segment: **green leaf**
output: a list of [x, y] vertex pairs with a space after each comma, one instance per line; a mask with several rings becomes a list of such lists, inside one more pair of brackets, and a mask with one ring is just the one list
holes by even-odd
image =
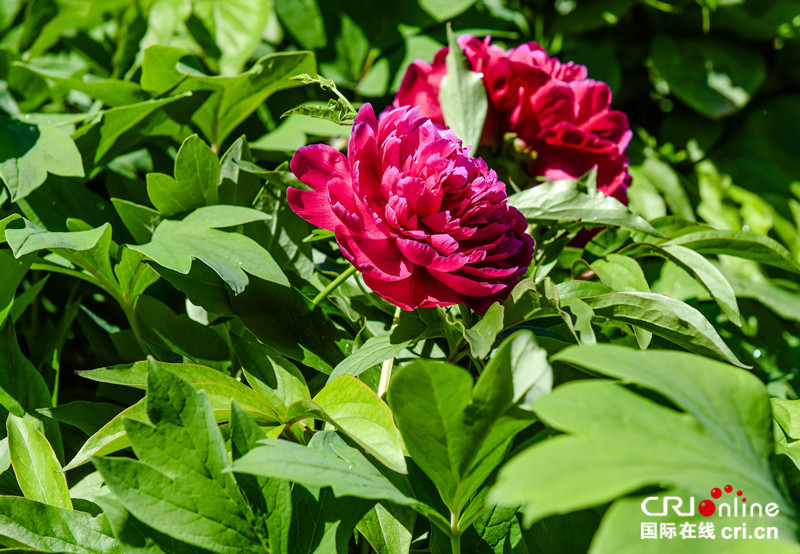
[[61, 471], [61, 466], [51, 446], [43, 434], [36, 429], [32, 421], [9, 414], [7, 422], [8, 444], [11, 462], [21, 490], [26, 498], [68, 510], [72, 508], [66, 477]]
[[648, 154], [642, 165], [628, 168], [634, 180], [636, 188], [642, 186], [642, 180], [656, 188], [664, 197], [672, 213], [690, 221], [695, 221], [694, 211], [685, 189], [681, 182], [678, 174], [671, 166]]
[[203, 23], [213, 43], [220, 51], [219, 62], [220, 72], [227, 75], [238, 73], [260, 43], [264, 29], [271, 11], [271, 5], [265, 2], [254, 4], [245, 0], [216, 0], [216, 1], [200, 3], [193, 7], [193, 12]]
[[211, 144], [220, 147], [227, 137], [274, 92], [300, 85], [296, 82], [289, 81], [289, 77], [302, 73], [316, 73], [316, 66], [313, 55], [309, 52], [291, 52], [271, 54], [260, 59], [246, 72], [232, 77], [203, 75], [181, 62], [190, 60], [188, 52], [172, 47], [154, 45], [145, 49], [141, 79], [142, 87], [156, 95], [167, 93], [176, 94], [188, 92], [211, 91], [208, 96], [192, 115], [192, 121]]
[[617, 291], [644, 292], [650, 292], [649, 286], [642, 270], [638, 263], [633, 259], [629, 257], [616, 254], [609, 254], [604, 260], [600, 259], [591, 263], [591, 267], [605, 285]]
[[46, 124], [33, 126], [11, 119], [4, 115], [0, 115], [0, 132], [5, 138], [0, 145], [0, 176], [8, 188], [12, 201], [17, 201], [25, 197], [44, 183], [48, 173], [57, 175], [83, 177], [84, 173], [80, 152], [71, 138], [60, 129]]
[[116, 452], [130, 446], [130, 442], [124, 427], [123, 418], [146, 420], [145, 400], [143, 399], [125, 409], [103, 426], [84, 443], [69, 463], [63, 469], [70, 470], [89, 462], [93, 456], [102, 456]]
[[347, 445], [333, 431], [322, 431], [315, 434], [310, 444], [305, 446], [280, 439], [262, 440], [262, 445], [255, 448], [233, 463], [231, 471], [287, 480], [313, 487], [331, 487], [336, 497], [349, 496], [375, 500], [388, 500], [397, 504], [411, 506], [418, 504], [417, 500], [398, 489], [396, 485], [386, 477], [358, 450]]
[[710, 118], [720, 118], [729, 116], [744, 107], [766, 78], [765, 62], [759, 53], [736, 42], [705, 37], [701, 39], [684, 38], [675, 40], [665, 35], [656, 35], [652, 47], [653, 64], [660, 76], [665, 80], [674, 94], [693, 109]]
[[34, 549], [47, 552], [61, 552], [105, 554], [116, 554], [122, 551], [116, 540], [112, 535], [104, 516], [93, 517], [87, 513], [60, 508], [21, 497], [0, 496], [0, 535], [15, 545], [21, 545]]
[[[48, 388], [42, 376], [30, 362], [23, 356], [18, 344], [14, 327], [9, 320], [0, 327], [0, 403], [4, 408], [18, 417], [22, 417], [26, 414], [35, 414], [37, 408], [52, 407], [52, 399]], [[54, 441], [61, 438], [56, 423], [45, 421], [43, 423], [46, 435]], [[61, 445], [57, 444], [56, 449]]]
[[250, 148], [245, 136], [240, 136], [223, 156], [220, 165], [220, 176], [219, 195], [220, 203], [245, 206], [253, 206], [261, 189], [261, 180], [241, 168], [240, 163], [251, 163], [253, 159]]
[[2, 326], [11, 311], [14, 304], [16, 291], [26, 274], [33, 260], [31, 256], [22, 260], [17, 260], [4, 250], [0, 250], [0, 326]]
[[131, 305], [136, 305], [136, 301], [145, 291], [148, 287], [156, 282], [159, 278], [158, 274], [150, 266], [143, 262], [138, 254], [127, 247], [122, 247], [119, 263], [114, 266], [114, 273], [120, 285], [122, 293]]
[[345, 375], [331, 381], [312, 399], [327, 415], [331, 423], [351, 437], [362, 447], [389, 468], [399, 473], [406, 473], [407, 469], [401, 443], [400, 434], [395, 425], [390, 409], [369, 386], [352, 376]]
[[69, 90], [81, 92], [94, 99], [100, 100], [103, 104], [113, 107], [122, 106], [150, 100], [149, 96], [139, 85], [134, 82], [116, 79], [89, 79], [83, 80], [64, 77], [55, 72], [46, 70], [20, 62], [15, 62], [13, 66], [22, 68], [42, 77], [48, 82], [56, 84]]
[[439, 91], [439, 98], [445, 122], [462, 142], [465, 147], [471, 147], [472, 154], [476, 152], [482, 132], [488, 108], [486, 90], [480, 74], [473, 72], [465, 55], [458, 43], [449, 23], [447, 29], [449, 50], [446, 59], [446, 75], [442, 78]]
[[377, 554], [408, 554], [410, 549], [416, 517], [416, 513], [411, 509], [389, 503], [378, 503], [369, 511], [359, 523], [357, 529], [363, 534]]
[[140, 389], [146, 389], [149, 372], [155, 367], [171, 372], [186, 380], [197, 388], [205, 391], [209, 398], [215, 411], [228, 411], [231, 400], [234, 400], [248, 412], [275, 417], [273, 408], [253, 390], [234, 378], [220, 371], [205, 366], [194, 364], [174, 364], [157, 361], [152, 358], [144, 361], [86, 371], [77, 371], [78, 375], [99, 382], [134, 387]]
[[6, 229], [6, 237], [9, 244], [17, 258], [29, 253], [44, 250], [49, 250], [61, 255], [75, 262], [88, 271], [96, 278], [101, 278], [111, 285], [116, 287], [116, 281], [111, 267], [110, 254], [112, 239], [112, 233], [111, 226], [107, 223], [98, 228], [80, 231], [68, 232], [51, 232], [41, 228], [24, 218], [25, 225], [24, 229]]
[[134, 419], [122, 420], [134, 450], [140, 460], [104, 458], [93, 458], [93, 462], [102, 475], [105, 482], [126, 509], [144, 523], [161, 532], [197, 546], [222, 553], [263, 551], [263, 546], [242, 509], [243, 499], [231, 474], [227, 472], [230, 462], [208, 398], [203, 391], [196, 391], [187, 381], [151, 362], [148, 373], [147, 413], [153, 425]]
[[529, 447], [503, 467], [488, 500], [507, 506], [522, 504], [526, 525], [545, 516], [599, 505], [648, 485], [675, 485], [700, 496], [707, 495], [711, 487], [729, 483], [746, 492], [749, 501], [781, 504], [781, 517], [770, 519], [769, 526], [794, 527], [786, 515], [791, 513], [773, 477], [770, 464], [772, 445], [768, 396], [762, 383], [753, 375], [721, 363], [686, 353], [666, 351], [638, 351], [613, 345], [573, 346], [552, 357], [556, 360], [632, 383], [660, 393], [676, 407], [669, 407], [626, 389], [621, 383], [601, 380], [583, 380], [567, 383], [539, 401], [534, 410], [547, 425], [566, 433]]
[[778, 242], [764, 235], [743, 231], [722, 231], [712, 230], [684, 234], [665, 242], [663, 246], [680, 245], [691, 249], [702, 254], [725, 254], [751, 260], [783, 269], [795, 273], [800, 273], [800, 266], [789, 251]]
[[484, 359], [489, 353], [498, 333], [503, 330], [504, 310], [502, 305], [498, 303], [494, 303], [476, 324], [469, 329], [465, 329], [464, 336], [469, 344], [471, 353], [476, 359]]
[[[651, 252], [661, 256], [673, 262], [692, 275], [709, 292], [725, 315], [736, 325], [741, 326], [741, 318], [736, 298], [736, 293], [731, 285], [725, 277], [707, 258], [693, 250], [680, 245], [668, 246], [663, 246], [647, 243], [632, 245], [635, 253], [642, 252]], [[627, 254], [632, 255], [632, 253], [626, 250]]]
[[508, 204], [517, 208], [529, 221], [547, 223], [562, 221], [572, 221], [579, 222], [587, 226], [612, 225], [627, 229], [640, 231], [653, 235], [660, 236], [659, 232], [639, 216], [629, 211], [627, 207], [617, 200], [602, 193], [595, 188], [585, 186], [574, 180], [564, 180], [543, 183], [508, 197]]
[[263, 345], [232, 335], [232, 340], [237, 357], [241, 364], [248, 382], [261, 397], [279, 413], [285, 413], [288, 406], [297, 401], [310, 399], [310, 393], [304, 377], [292, 362]]
[[151, 208], [134, 203], [127, 200], [116, 198], [111, 198], [111, 202], [125, 226], [131, 234], [136, 242], [141, 243], [148, 242], [151, 238], [154, 231], [161, 219], [159, 212]]
[[37, 412], [62, 423], [74, 426], [88, 435], [94, 434], [121, 412], [122, 408], [114, 404], [90, 401], [71, 401], [52, 408], [39, 408]]
[[244, 207], [219, 205], [198, 208], [180, 221], [165, 220], [158, 225], [151, 242], [143, 245], [127, 245], [132, 249], [142, 253], [164, 267], [183, 274], [189, 274], [193, 259], [198, 259], [210, 267], [237, 293], [243, 292], [249, 281], [245, 271], [260, 278], [288, 287], [288, 281], [269, 253], [249, 237], [236, 233], [226, 233], [217, 229], [267, 219], [268, 214]]
[[209, 146], [195, 134], [183, 141], [176, 157], [174, 171], [175, 179], [161, 173], [151, 173], [147, 175], [147, 192], [152, 203], [165, 218], [179, 213], [191, 211], [200, 207], [218, 204], [218, 185], [220, 173], [220, 164], [216, 156]]
[[463, 369], [445, 362], [417, 360], [401, 368], [391, 382], [387, 396], [408, 452], [420, 468], [433, 482], [451, 513], [458, 516], [472, 495], [502, 459], [507, 447], [514, 435], [532, 423], [530, 415], [503, 417], [514, 404], [515, 391], [512, 370], [508, 363], [514, 356], [506, 352], [496, 363], [487, 365], [473, 391], [471, 375]]
[[634, 325], [642, 328], [696, 353], [724, 360], [736, 366], [747, 368], [729, 348], [713, 326], [699, 311], [685, 303], [667, 296], [655, 293], [635, 292], [616, 292], [586, 296], [579, 294], [580, 298], [593, 309], [595, 314]]

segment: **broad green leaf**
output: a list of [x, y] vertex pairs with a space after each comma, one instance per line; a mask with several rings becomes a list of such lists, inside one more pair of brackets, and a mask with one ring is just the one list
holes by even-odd
[[285, 413], [288, 406], [299, 400], [310, 399], [310, 394], [305, 379], [302, 374], [292, 362], [263, 345], [241, 338], [233, 336], [232, 340], [237, 357], [241, 364], [248, 382], [263, 399], [279, 413]]
[[8, 225], [14, 221], [23, 217], [16, 213], [8, 216], [0, 220], [0, 244], [6, 241], [5, 236], [5, 231]]
[[111, 286], [116, 286], [114, 275], [112, 270], [109, 251], [111, 247], [112, 237], [112, 230], [108, 223], [94, 229], [71, 232], [50, 232], [39, 227], [30, 221], [23, 219], [26, 226], [22, 229], [6, 229], [6, 237], [9, 244], [17, 258], [29, 253], [44, 250], [50, 250], [65, 257], [78, 264], [98, 280], [102, 279]]
[[292, 554], [326, 554], [336, 552], [347, 552], [348, 546], [354, 535], [354, 528], [375, 502], [371, 500], [351, 497], [337, 498], [330, 488], [319, 488], [303, 486], [298, 484], [292, 487], [292, 502], [306, 517], [297, 516], [292, 522], [291, 539], [288, 552]]
[[[288, 548], [292, 511], [291, 484], [287, 481], [241, 474], [236, 474], [236, 481], [243, 491], [256, 518], [265, 518], [270, 549], [276, 553], [288, 553]], [[231, 454], [234, 462], [259, 445], [259, 441], [265, 439], [265, 432], [232, 400], [231, 409]]]
[[414, 506], [420, 502], [400, 490], [358, 450], [347, 445], [331, 431], [322, 431], [314, 435], [312, 443], [306, 446], [279, 439], [265, 440], [258, 446], [233, 463], [231, 471], [288, 480], [312, 487], [331, 487], [337, 497], [351, 496], [375, 500], [387, 500], [401, 505]]
[[489, 353], [498, 333], [503, 330], [504, 310], [502, 305], [494, 302], [478, 322], [469, 329], [465, 329], [464, 336], [469, 344], [472, 355], [479, 359], [485, 358]]
[[343, 360], [335, 367], [328, 378], [328, 382], [342, 375], [359, 375], [370, 368], [381, 363], [385, 360], [396, 357], [419, 340], [423, 338], [433, 336], [438, 333], [421, 319], [410, 314], [402, 313], [397, 326], [387, 332], [370, 337], [358, 349]]
[[132, 249], [142, 253], [162, 266], [182, 274], [189, 274], [193, 259], [198, 259], [213, 269], [237, 293], [243, 292], [249, 281], [245, 271], [260, 278], [285, 286], [290, 284], [269, 253], [249, 237], [236, 233], [225, 232], [217, 229], [267, 219], [267, 214], [245, 207], [217, 205], [199, 208], [180, 221], [165, 220], [158, 225], [151, 242], [143, 245], [127, 245]]
[[725, 254], [752, 260], [761, 263], [774, 266], [795, 273], [800, 273], [800, 266], [790, 252], [778, 242], [766, 236], [744, 231], [723, 231], [711, 230], [690, 233], [681, 235], [666, 242], [663, 246], [680, 245], [691, 249], [702, 254]]
[[311, 50], [325, 47], [327, 43], [324, 20], [317, 0], [275, 0], [274, 5], [276, 13], [285, 29], [295, 38], [301, 47]]
[[122, 420], [134, 450], [140, 460], [105, 458], [93, 458], [93, 462], [102, 475], [105, 482], [126, 509], [138, 519], [157, 530], [194, 545], [218, 552], [256, 552], [264, 549], [258, 536], [242, 510], [243, 500], [231, 474], [226, 471], [229, 463], [223, 440], [214, 417], [211, 404], [203, 391], [197, 391], [185, 380], [151, 362], [148, 373], [147, 413], [152, 424], [132, 419]]
[[94, 466], [102, 473], [105, 483], [125, 508], [141, 521], [160, 532], [199, 547], [223, 554], [242, 552], [264, 552], [260, 541], [238, 506], [204, 481], [186, 475], [172, 479], [148, 465], [131, 459], [119, 458], [93, 458]]
[[390, 409], [369, 386], [352, 376], [345, 375], [331, 381], [312, 399], [327, 415], [334, 425], [351, 437], [386, 466], [399, 473], [406, 473], [407, 469], [401, 443], [400, 434], [395, 425]]
[[[516, 356], [507, 351], [494, 363], [490, 363], [481, 375], [473, 391], [471, 375], [461, 368], [445, 362], [417, 360], [401, 368], [391, 382], [387, 396], [407, 450], [416, 463], [435, 485], [445, 503], [453, 514], [459, 515], [471, 496], [500, 462], [511, 439], [514, 435], [532, 423], [532, 417], [524, 412], [507, 416], [515, 401], [514, 380], [510, 363]], [[521, 384], [527, 379], [521, 376], [519, 383], [526, 393], [533, 385], [529, 380], [527, 388]]]
[[490, 375], [494, 372], [505, 373], [504, 380], [510, 373], [512, 389], [511, 402], [517, 405], [522, 410], [532, 410], [534, 404], [537, 399], [551, 392], [553, 381], [552, 369], [547, 360], [547, 354], [545, 350], [538, 346], [534, 334], [526, 329], [515, 333], [505, 339], [495, 351], [483, 372]]
[[414, 525], [417, 517], [415, 512], [409, 508], [389, 503], [378, 503], [370, 510], [358, 524], [357, 529], [363, 534], [377, 554], [408, 554], [412, 541]]
[[184, 63], [190, 59], [188, 52], [172, 47], [154, 45], [145, 49], [142, 73], [142, 87], [156, 94], [163, 94], [168, 91], [172, 94], [203, 91], [211, 91], [208, 96], [192, 115], [192, 121], [200, 130], [205, 139], [219, 148], [232, 131], [274, 92], [300, 85], [296, 82], [289, 81], [289, 77], [302, 73], [316, 73], [314, 57], [310, 52], [291, 52], [271, 54], [260, 59], [247, 71], [235, 76], [208, 76], [201, 74]]
[[229, 297], [233, 311], [259, 340], [282, 355], [328, 374], [344, 357], [336, 342], [344, 336], [325, 313], [315, 306], [305, 297], [294, 289], [260, 280], [254, 280], [243, 293]]
[[37, 412], [62, 423], [74, 426], [88, 435], [94, 434], [115, 417], [124, 409], [119, 406], [105, 402], [85, 401], [78, 400], [62, 404], [52, 408], [39, 408]]
[[[51, 394], [42, 376], [30, 362], [23, 355], [18, 344], [14, 327], [8, 319], [0, 328], [0, 405], [8, 411], [19, 417], [29, 414], [35, 414], [37, 408], [46, 408], [52, 406]], [[45, 434], [56, 444], [55, 448], [60, 449], [60, 434], [56, 423], [45, 419], [43, 423]]]
[[25, 498], [9, 496], [0, 496], [0, 535], [14, 544], [45, 552], [70, 552], [80, 554], [115, 554], [123, 552], [116, 540], [112, 535], [104, 516], [93, 517], [88, 513], [60, 508]]
[[100, 120], [94, 123], [85, 125], [78, 130], [73, 136], [80, 150], [89, 156], [89, 160], [95, 165], [94, 172], [98, 171], [102, 165], [116, 156], [147, 135], [148, 126], [160, 122], [165, 117], [161, 109], [176, 102], [187, 103], [191, 100], [191, 93], [186, 93], [112, 108], [102, 111]]
[[734, 41], [708, 38], [696, 39], [684, 38], [677, 40], [665, 35], [657, 35], [652, 46], [653, 63], [661, 78], [665, 80], [674, 94], [693, 109], [710, 118], [720, 118], [729, 116], [744, 107], [763, 82], [766, 74], [765, 62], [759, 53]]
[[617, 291], [640, 292], [650, 292], [649, 286], [642, 270], [638, 263], [633, 259], [629, 257], [616, 254], [610, 254], [604, 259], [597, 260], [591, 263], [591, 267], [605, 285]]
[[86, 371], [77, 371], [78, 375], [99, 382], [134, 387], [140, 389], [146, 389], [148, 376], [153, 367], [172, 372], [186, 380], [197, 388], [205, 391], [209, 398], [215, 411], [223, 410], [227, 412], [231, 399], [235, 400], [245, 411], [274, 417], [274, 412], [270, 405], [253, 390], [234, 378], [220, 371], [205, 366], [194, 364], [174, 364], [157, 361], [152, 358], [144, 361]]
[[595, 188], [587, 187], [576, 180], [564, 180], [543, 183], [508, 197], [508, 203], [521, 211], [529, 221], [551, 223], [561, 221], [572, 221], [579, 222], [587, 226], [612, 225], [627, 229], [640, 231], [653, 235], [660, 236], [659, 232], [639, 216], [629, 211], [627, 207], [617, 200], [607, 196]]
[[441, 22], [449, 20], [463, 12], [476, 2], [473, 0], [419, 0], [420, 7], [437, 21]]
[[80, 152], [71, 138], [60, 129], [46, 124], [36, 125], [29, 125], [0, 114], [0, 132], [4, 137], [0, 147], [0, 176], [8, 188], [12, 201], [17, 201], [25, 197], [44, 183], [48, 173], [57, 175], [83, 177], [84, 173]]
[[446, 59], [446, 75], [442, 78], [439, 90], [439, 98], [445, 122], [455, 133], [465, 147], [471, 147], [472, 154], [476, 152], [481, 135], [488, 108], [486, 91], [481, 75], [473, 72], [467, 59], [458, 43], [449, 23], [447, 29], [449, 50]]
[[145, 291], [148, 287], [156, 282], [159, 278], [158, 274], [147, 264], [142, 261], [140, 255], [126, 247], [121, 248], [120, 261], [114, 267], [114, 273], [120, 285], [122, 293], [131, 305], [135, 305], [137, 300]]
[[69, 90], [79, 91], [94, 99], [100, 100], [106, 105], [113, 107], [122, 106], [150, 100], [149, 95], [137, 84], [130, 81], [115, 79], [87, 79], [83, 80], [65, 77], [57, 73], [16, 61], [14, 65], [41, 76], [47, 81], [54, 83]]
[[644, 162], [640, 165], [629, 169], [637, 188], [644, 185], [643, 180], [657, 189], [663, 196], [672, 213], [690, 221], [695, 221], [694, 211], [685, 189], [676, 171], [668, 164], [651, 155], [646, 155]]
[[154, 231], [161, 219], [159, 212], [149, 207], [137, 204], [123, 199], [115, 198], [111, 198], [111, 203], [125, 226], [131, 234], [136, 242], [141, 243], [148, 242], [151, 238]]
[[641, 327], [689, 350], [700, 354], [724, 360], [740, 367], [747, 367], [735, 355], [720, 336], [712, 324], [696, 309], [683, 302], [661, 294], [640, 292], [614, 292], [602, 294], [579, 294], [580, 299], [590, 306], [595, 314]]
[[209, 146], [196, 135], [192, 135], [183, 142], [176, 156], [174, 171], [175, 179], [160, 173], [147, 174], [147, 192], [152, 203], [165, 218], [183, 212], [188, 212], [200, 207], [218, 204], [218, 186], [220, 171], [220, 164], [216, 156]]
[[193, 12], [202, 23], [214, 46], [220, 50], [219, 62], [220, 72], [226, 75], [238, 73], [259, 44], [272, 7], [268, 2], [251, 3], [246, 0], [217, 0], [210, 2], [203, 2], [193, 6]]
[[73, 458], [63, 469], [68, 470], [73, 469], [89, 462], [93, 456], [102, 456], [116, 452], [130, 446], [130, 442], [124, 427], [123, 418], [146, 420], [145, 400], [143, 399], [123, 410], [87, 440]]
[[31, 420], [9, 414], [7, 422], [8, 444], [11, 462], [21, 490], [26, 498], [60, 508], [71, 510], [72, 506], [65, 474], [60, 472], [61, 466], [51, 446], [43, 434], [37, 430]]
[[33, 260], [31, 256], [19, 261], [15, 259], [6, 250], [0, 250], [0, 327], [11, 312], [15, 299], [16, 291], [26, 274]]
[[735, 324], [741, 326], [741, 319], [736, 298], [736, 293], [731, 285], [725, 277], [706, 257], [691, 249], [680, 245], [664, 246], [647, 243], [639, 243], [632, 247], [636, 253], [644, 251], [659, 255], [673, 262], [694, 276], [701, 285], [709, 292], [725, 315]]
[[566, 512], [601, 504], [648, 485], [678, 486], [703, 496], [714, 486], [730, 483], [747, 492], [748, 499], [758, 502], [778, 502], [783, 516], [770, 520], [788, 531], [794, 524], [787, 519], [788, 509], [772, 474], [770, 463], [772, 444], [768, 396], [762, 383], [753, 375], [721, 363], [687, 353], [664, 351], [637, 351], [613, 345], [575, 346], [560, 352], [553, 359], [656, 391], [674, 404], [675, 408], [665, 406], [633, 392], [614, 381], [586, 380], [569, 382], [538, 402], [534, 411], [548, 425], [565, 433], [528, 448], [504, 466], [488, 500], [507, 506], [522, 505], [527, 525], [547, 515]]
[[261, 188], [261, 182], [259, 178], [242, 169], [239, 163], [251, 163], [253, 159], [248, 141], [244, 135], [236, 140], [222, 157], [220, 164], [219, 202], [223, 204], [250, 206], [254, 204]]

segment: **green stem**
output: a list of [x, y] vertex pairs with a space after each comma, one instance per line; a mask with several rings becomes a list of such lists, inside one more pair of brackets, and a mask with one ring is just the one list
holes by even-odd
[[[383, 397], [387, 392], [392, 373], [394, 361], [394, 356], [384, 361], [382, 365], [379, 385], [377, 393], [379, 397]], [[390, 333], [397, 327], [402, 308], [397, 307], [394, 314], [392, 325], [390, 329]]]
[[332, 281], [312, 300], [312, 304], [315, 306], [319, 304], [323, 300], [343, 282], [357, 271], [356, 267], [351, 265], [343, 272]]
[[461, 554], [461, 550], [460, 537], [462, 533], [458, 526], [456, 515], [454, 512], [451, 512], [451, 524], [449, 536], [450, 540], [452, 554]]

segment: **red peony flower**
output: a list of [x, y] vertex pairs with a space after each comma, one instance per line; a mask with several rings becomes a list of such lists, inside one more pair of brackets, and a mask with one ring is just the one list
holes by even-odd
[[520, 212], [506, 204], [505, 186], [480, 158], [470, 158], [453, 132], [419, 115], [419, 110], [405, 107], [389, 111], [378, 122], [370, 104], [364, 104], [355, 119], [347, 156], [323, 143], [299, 148], [291, 162], [291, 171], [312, 190], [288, 189], [287, 198], [293, 210], [309, 223], [333, 231], [344, 256], [362, 273], [365, 283], [380, 296], [405, 310], [464, 303], [483, 314], [493, 302], [504, 299], [527, 269], [532, 259], [533, 240], [526, 232], [526, 221]]
[[[548, 180], [582, 177], [594, 166], [598, 167], [597, 181], [599, 190], [626, 202], [625, 190], [630, 182], [625, 151], [632, 136], [626, 117], [622, 112], [609, 109], [612, 94], [605, 83], [588, 79], [586, 67], [571, 62], [565, 63], [549, 57], [538, 44], [531, 42], [506, 51], [490, 43], [490, 37], [482, 40], [467, 35], [460, 37], [459, 42], [473, 70], [482, 74], [489, 101], [489, 106], [480, 145], [495, 145], [501, 142], [504, 132], [514, 132], [533, 151], [535, 158], [529, 166], [530, 175]], [[408, 69], [392, 107], [408, 105], [420, 106], [420, 114], [444, 125], [439, 99], [439, 85], [446, 72], [445, 60], [449, 49], [445, 48], [437, 52], [432, 65], [418, 59]]]

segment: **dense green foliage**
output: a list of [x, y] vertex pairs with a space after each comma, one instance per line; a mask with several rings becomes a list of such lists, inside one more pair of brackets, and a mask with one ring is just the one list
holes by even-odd
[[[381, 554], [471, 552], [799, 552], [800, 450], [800, 156], [800, 0], [422, 0], [385, 4], [363, 0], [140, 0], [1, 0], [0, 10], [0, 327], [0, 547], [46, 552], [377, 552]], [[345, 148], [355, 105], [370, 101], [378, 112], [390, 103], [410, 62], [431, 57], [448, 42], [447, 23], [458, 33], [487, 34], [506, 47], [535, 39], [553, 56], [585, 64], [592, 78], [606, 81], [633, 128], [628, 207], [598, 192], [591, 174], [578, 181], [553, 181], [509, 196], [528, 221], [536, 243], [534, 262], [508, 299], [479, 316], [462, 305], [401, 312], [366, 288], [341, 254], [331, 232], [314, 228], [288, 209], [286, 187], [301, 186], [287, 165], [296, 149], [318, 141]], [[710, 489], [731, 483], [753, 502], [778, 504], [779, 514], [748, 517], [748, 526], [775, 527], [777, 540], [641, 539], [642, 500], [649, 496], [708, 497]], [[462, 138], [479, 136], [486, 107], [468, 95], [480, 81], [449, 60], [447, 120]], [[583, 248], [571, 241], [579, 231], [602, 228]], [[501, 180], [513, 182], [515, 167], [497, 165]], [[670, 513], [661, 523], [704, 522]], [[395, 368], [385, 396], [380, 380]]]

